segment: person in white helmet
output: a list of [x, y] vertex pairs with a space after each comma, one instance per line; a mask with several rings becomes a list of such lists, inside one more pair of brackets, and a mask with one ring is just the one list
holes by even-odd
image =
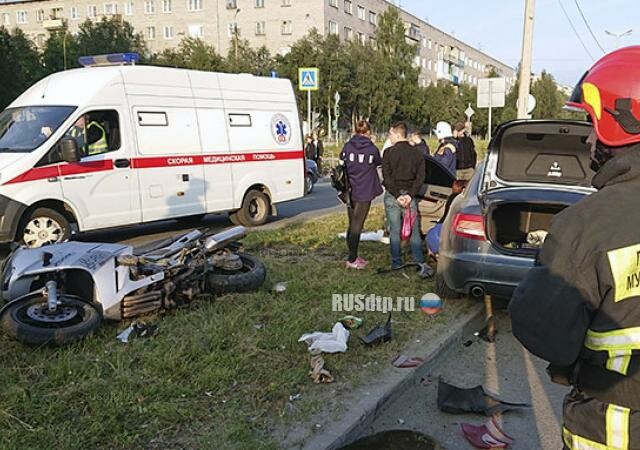
[[441, 121], [436, 124], [434, 131], [439, 142], [439, 145], [432, 157], [451, 172], [455, 177], [456, 173], [456, 142], [453, 136], [451, 125], [445, 121]]

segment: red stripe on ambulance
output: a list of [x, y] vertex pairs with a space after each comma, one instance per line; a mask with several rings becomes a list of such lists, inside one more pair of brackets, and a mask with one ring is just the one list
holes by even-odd
[[[139, 158], [131, 158], [132, 168], [138, 169], [219, 164], [254, 162], [300, 159], [304, 157], [304, 152], [300, 150], [288, 151], [230, 154], [197, 155]], [[10, 184], [34, 181], [62, 176], [70, 176], [105, 171], [114, 169], [113, 159], [105, 159], [107, 160], [76, 163], [66, 163], [43, 167], [33, 168], [2, 184]]]

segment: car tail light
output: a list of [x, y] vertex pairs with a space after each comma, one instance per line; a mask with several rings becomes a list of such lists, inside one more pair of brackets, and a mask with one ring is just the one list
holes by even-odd
[[453, 222], [452, 229], [455, 235], [465, 238], [477, 240], [486, 240], [485, 234], [483, 217], [479, 215], [466, 214], [458, 213], [455, 217]]

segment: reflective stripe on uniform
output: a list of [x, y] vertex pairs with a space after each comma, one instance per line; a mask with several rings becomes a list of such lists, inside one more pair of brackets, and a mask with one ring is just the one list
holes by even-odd
[[606, 368], [611, 371], [617, 372], [624, 375], [627, 375], [628, 370], [631, 359], [632, 351], [630, 350], [623, 350], [621, 351], [609, 351], [609, 357], [606, 364]]
[[606, 433], [607, 447], [609, 448], [627, 450], [629, 445], [629, 424], [630, 410], [631, 409], [611, 404], [607, 407], [606, 418]]
[[563, 440], [566, 447], [571, 450], [610, 450], [606, 445], [595, 442], [575, 434], [571, 433], [568, 429], [563, 427]]
[[640, 350], [640, 327], [621, 329], [605, 332], [599, 332], [588, 330], [584, 344], [588, 349], [596, 351], [621, 351]]

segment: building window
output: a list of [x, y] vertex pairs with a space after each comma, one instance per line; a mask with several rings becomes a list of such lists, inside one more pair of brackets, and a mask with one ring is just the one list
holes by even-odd
[[369, 11], [369, 23], [373, 25], [377, 25], [377, 15], [375, 12], [371, 11]]
[[328, 23], [328, 28], [329, 34], [332, 34], [337, 35], [338, 33], [338, 25], [336, 22], [330, 21]]
[[202, 9], [202, 0], [188, 0], [188, 11], [201, 11]]
[[352, 28], [348, 27], [344, 27], [344, 39], [347, 41], [351, 41], [353, 38], [353, 32]]
[[344, 12], [351, 15], [353, 14], [353, 5], [351, 1], [349, 0], [344, 0]]
[[117, 4], [113, 3], [106, 3], [108, 4], [104, 4], [104, 14], [107, 15], [112, 15], [117, 14]]
[[232, 22], [228, 24], [228, 37], [232, 37], [236, 35], [238, 29], [237, 22]]
[[145, 3], [144, 10], [145, 14], [154, 14], [155, 12], [155, 5], [154, 0], [146, 0]]
[[258, 35], [265, 35], [266, 33], [266, 22], [264, 21], [259, 21], [261, 22], [256, 22], [255, 34]]
[[264, 0], [256, 0], [255, 3], [255, 8], [264, 8]]
[[95, 18], [97, 15], [97, 7], [94, 5], [88, 5], [87, 8], [87, 17], [90, 18]]
[[366, 42], [366, 35], [364, 33], [358, 32], [358, 40], [363, 46]]
[[124, 3], [124, 13], [126, 16], [130, 16], [133, 15], [133, 2], [131, 1]]
[[331, 6], [337, 8], [338, 8], [338, 0], [329, 0], [329, 6]]
[[196, 38], [200, 38], [204, 37], [204, 29], [203, 25], [188, 25], [188, 33], [190, 37]]
[[172, 11], [172, 0], [163, 0], [163, 13], [171, 13]]
[[432, 69], [432, 61], [430, 60], [428, 60], [427, 67], [427, 68], [430, 72]]
[[291, 0], [282, 0], [282, 2], [281, 6], [284, 7], [290, 7], [291, 5]]
[[364, 7], [358, 5], [357, 10], [357, 15], [359, 19], [365, 21], [366, 19], [366, 11]]
[[149, 40], [154, 40], [156, 36], [156, 30], [154, 26], [148, 26], [150, 27], [146, 27], [146, 32], [148, 41]]
[[63, 17], [63, 8], [59, 7], [57, 8], [52, 8], [50, 18], [53, 19], [62, 19]]
[[23, 11], [17, 11], [16, 14], [16, 22], [19, 24], [25, 24], [28, 22], [28, 18], [27, 11], [21, 10]]
[[171, 26], [165, 26], [164, 29], [164, 39], [167, 40], [173, 39], [173, 27]]
[[429, 50], [433, 49], [432, 48], [432, 40], [430, 39], [428, 39], [427, 44]]
[[290, 20], [286, 20], [288, 21], [283, 21], [281, 27], [281, 34], [284, 35], [291, 35], [292, 33], [292, 21]]
[[229, 9], [237, 9], [237, 1], [235, 0], [227, 0], [226, 4], [226, 8]]
[[41, 9], [36, 11], [36, 22], [43, 22], [45, 19], [45, 13], [43, 9]]
[[9, 26], [11, 22], [10, 16], [11, 15], [7, 13], [3, 13], [3, 23], [5, 26]]
[[43, 34], [38, 34], [36, 37], [36, 43], [38, 47], [40, 47], [44, 46], [45, 42], [45, 35]]
[[79, 12], [77, 7], [73, 6], [75, 7], [71, 7], [71, 9], [70, 18], [73, 20], [79, 20], [80, 18]]

